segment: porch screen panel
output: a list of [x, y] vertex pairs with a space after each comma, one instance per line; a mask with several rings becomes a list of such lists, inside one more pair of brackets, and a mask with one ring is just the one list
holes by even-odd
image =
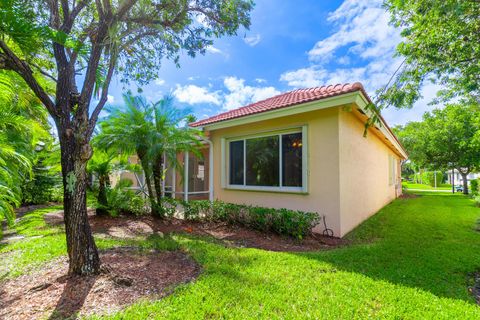
[[232, 185], [244, 185], [244, 141], [242, 140], [240, 141], [234, 141], [230, 142], [229, 147], [230, 151], [229, 176], [229, 183]]

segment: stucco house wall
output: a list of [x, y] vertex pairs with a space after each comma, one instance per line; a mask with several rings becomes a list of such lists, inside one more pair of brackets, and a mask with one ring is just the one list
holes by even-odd
[[[256, 205], [265, 207], [280, 208], [314, 212], [325, 215], [328, 227], [334, 230], [336, 236], [340, 235], [340, 229], [339, 166], [339, 108], [329, 108], [301, 114], [216, 130], [210, 132], [210, 139], [213, 143], [214, 151], [214, 198], [230, 203]], [[308, 190], [307, 194], [293, 193], [248, 191], [223, 188], [221, 181], [223, 167], [227, 164], [222, 162], [222, 156], [221, 139], [278, 130], [284, 128], [299, 127], [307, 125], [307, 134]], [[319, 226], [316, 231], [322, 231], [323, 227]]]
[[[339, 129], [340, 151], [339, 159], [340, 167], [340, 216], [341, 226], [339, 234], [343, 236], [369, 217], [396, 198], [398, 192], [400, 157], [393, 150], [382, 141], [375, 128], [370, 129], [364, 138], [364, 123], [351, 111], [341, 111], [339, 115]], [[394, 157], [395, 163], [394, 181], [390, 185], [389, 155]]]

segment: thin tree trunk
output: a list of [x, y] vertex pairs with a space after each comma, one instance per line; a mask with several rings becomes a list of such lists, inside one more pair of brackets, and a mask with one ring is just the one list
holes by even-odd
[[150, 202], [151, 210], [151, 214], [155, 216], [159, 214], [158, 210], [158, 206], [156, 202], [155, 196], [153, 191], [151, 179], [150, 174], [150, 170], [148, 162], [145, 157], [146, 156], [142, 153], [137, 151], [137, 154], [140, 160], [141, 165], [144, 172], [145, 178], [145, 184], [147, 185], [147, 189]]
[[153, 172], [153, 176], [156, 195], [157, 203], [160, 208], [162, 205], [162, 178], [163, 174], [162, 169], [162, 157], [161, 155], [157, 157], [156, 158], [154, 162]]
[[460, 172], [461, 175], [463, 180], [463, 194], [468, 195], [469, 192], [468, 187], [468, 183], [467, 176], [468, 178], [468, 173], [466, 173]]
[[108, 213], [108, 205], [107, 192], [106, 192], [108, 176], [100, 175], [99, 176], [99, 190], [98, 194], [97, 201], [101, 208], [97, 208], [96, 211], [97, 215], [107, 215]]
[[68, 255], [69, 257], [69, 274], [77, 274], [81, 275], [94, 274], [98, 273], [100, 268], [100, 261], [97, 248], [92, 234], [87, 215], [86, 194], [87, 181], [86, 164], [92, 153], [91, 148], [88, 143], [78, 146], [78, 137], [74, 137], [71, 129], [65, 129], [57, 125], [58, 130], [60, 134], [62, 170], [64, 190], [64, 216]]

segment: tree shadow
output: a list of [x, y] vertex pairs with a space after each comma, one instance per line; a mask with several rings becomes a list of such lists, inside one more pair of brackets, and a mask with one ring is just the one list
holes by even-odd
[[364, 223], [354, 231], [354, 237], [359, 235], [361, 240], [350, 246], [323, 252], [295, 253], [297, 255], [332, 265], [336, 270], [361, 274], [375, 280], [381, 280], [407, 287], [420, 289], [440, 297], [457, 299], [471, 303], [475, 303], [467, 288], [469, 275], [480, 267], [480, 256], [478, 252], [480, 240], [480, 233], [474, 230], [475, 222], [480, 213], [469, 201], [463, 201], [448, 203], [443, 195], [423, 195], [423, 199], [428, 199], [425, 204], [416, 206], [414, 211], [405, 205], [414, 201], [423, 201], [419, 199], [408, 199], [398, 200]]
[[77, 318], [78, 313], [82, 307], [97, 278], [96, 276], [88, 276], [66, 275], [56, 279], [60, 282], [65, 282], [65, 287], [56, 305], [49, 318], [49, 320], [67, 319], [73, 319]]

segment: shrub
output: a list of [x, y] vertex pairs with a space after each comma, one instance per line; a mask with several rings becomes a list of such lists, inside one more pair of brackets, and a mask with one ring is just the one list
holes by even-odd
[[479, 183], [478, 179], [475, 179], [470, 181], [470, 191], [472, 195], [473, 196], [477, 196], [479, 193]]
[[96, 207], [100, 209], [105, 209], [109, 214], [113, 216], [117, 216], [121, 214], [127, 214], [142, 215], [148, 213], [148, 203], [147, 199], [137, 194], [132, 190], [128, 188], [132, 186], [132, 181], [128, 179], [121, 179], [114, 188], [107, 189], [107, 193], [108, 207], [104, 208], [99, 205]]
[[160, 212], [161, 212], [163, 216], [165, 216], [169, 218], [173, 218], [176, 212], [177, 208], [177, 204], [178, 204], [176, 200], [172, 198], [170, 198], [166, 197], [162, 199], [162, 207], [161, 205]]
[[474, 201], [476, 206], [479, 207], [480, 207], [480, 196], [478, 195], [474, 197]]
[[433, 187], [435, 186], [435, 177], [436, 175], [436, 180], [437, 186], [439, 186], [443, 183], [444, 175], [442, 172], [438, 171], [435, 172], [433, 171], [422, 172], [422, 183], [425, 184], [429, 185]]
[[311, 229], [317, 225], [320, 221], [318, 213], [297, 211], [286, 209], [276, 209], [227, 203], [217, 200], [213, 202], [202, 200], [198, 201], [180, 202], [184, 209], [184, 218], [187, 220], [200, 221], [222, 221], [231, 224], [235, 224], [262, 231], [268, 231], [301, 239], [311, 232]]
[[180, 202], [183, 207], [184, 211], [184, 219], [194, 221], [198, 221], [207, 216], [210, 215], [211, 208], [211, 204], [209, 201], [205, 200], [198, 200], [194, 201], [182, 201]]

